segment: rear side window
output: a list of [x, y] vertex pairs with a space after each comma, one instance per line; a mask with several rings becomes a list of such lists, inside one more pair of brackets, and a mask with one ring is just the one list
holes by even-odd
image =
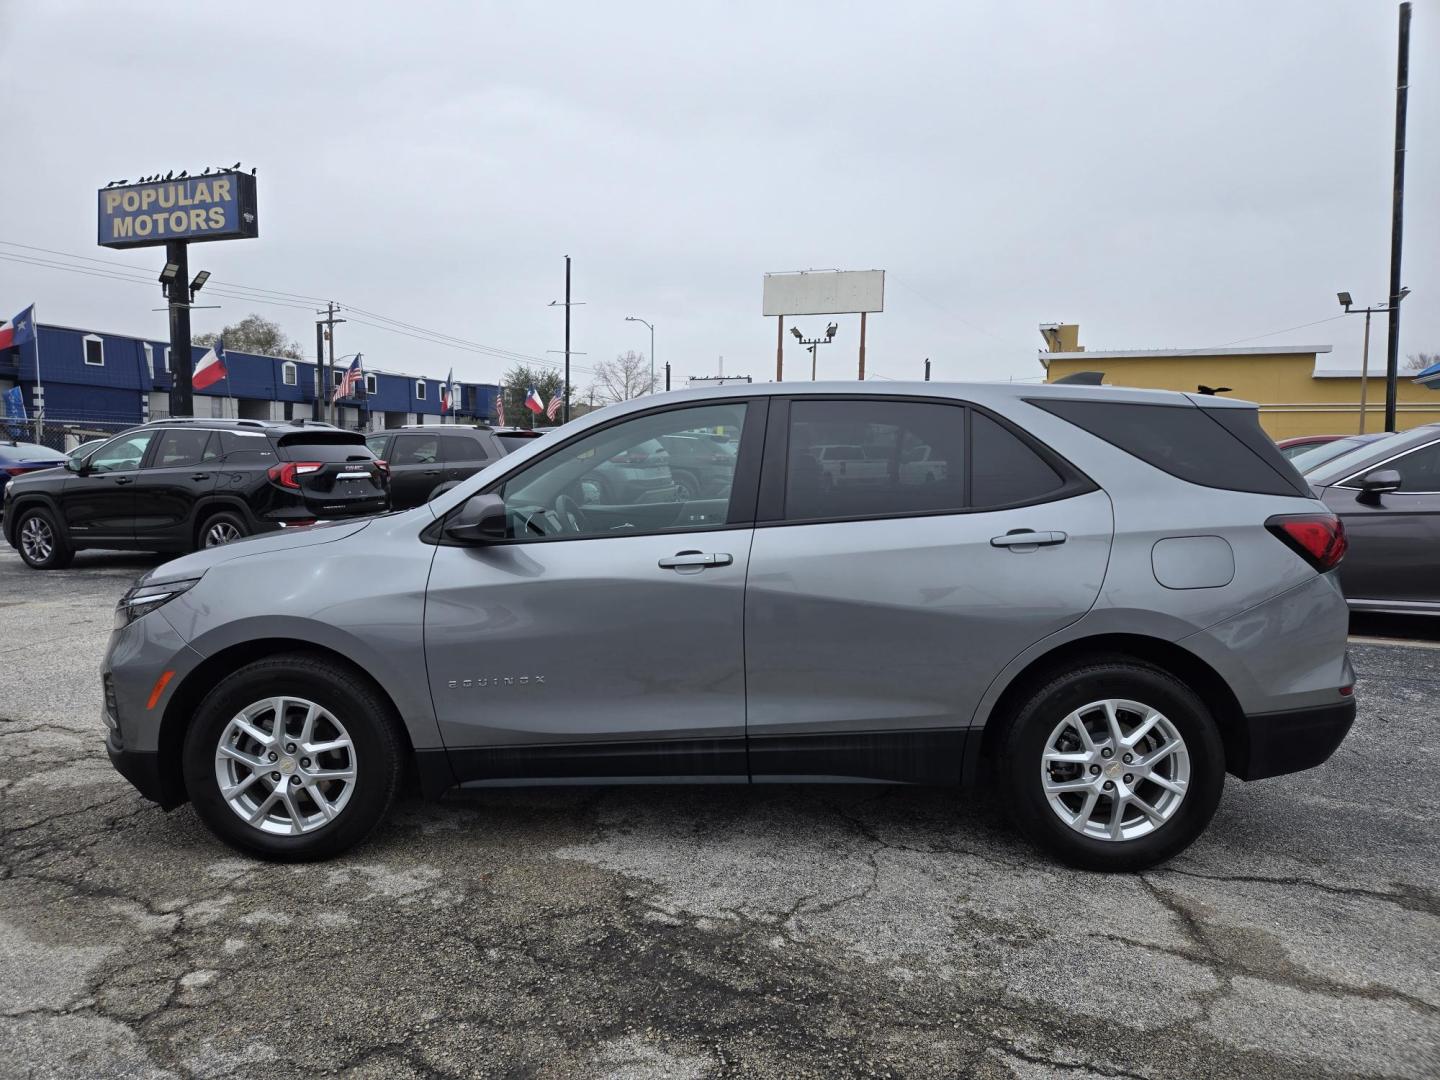
[[479, 440], [459, 435], [441, 435], [440, 446], [443, 461], [451, 462], [486, 461], [488, 457], [485, 447]]
[[1308, 486], [1259, 427], [1255, 410], [1207, 408], [1110, 401], [1030, 399], [1030, 404], [1054, 414], [1174, 477], [1206, 487], [1275, 495], [1311, 495]]
[[1403, 457], [1376, 467], [1382, 469], [1394, 469], [1400, 474], [1401, 480], [1400, 492], [1412, 494], [1440, 492], [1440, 441], [1413, 451]]
[[440, 460], [440, 444], [439, 437], [434, 435], [406, 434], [396, 436], [391, 461], [392, 466], [422, 465], [437, 464]]
[[203, 461], [208, 460], [206, 450], [212, 439], [212, 432], [204, 429], [168, 429], [161, 432], [156, 452], [151, 463], [150, 468], [175, 468], [199, 466]]
[[903, 515], [965, 508], [966, 408], [944, 404], [896, 401], [795, 401], [791, 403], [784, 514], [789, 521]]
[[997, 507], [1037, 501], [1064, 487], [1065, 480], [1056, 470], [1017, 436], [983, 413], [971, 412], [971, 505], [976, 508]]

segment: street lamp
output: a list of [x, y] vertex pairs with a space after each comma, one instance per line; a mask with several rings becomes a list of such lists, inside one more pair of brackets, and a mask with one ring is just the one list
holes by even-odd
[[626, 316], [624, 321], [636, 322], [647, 326], [650, 332], [650, 364], [649, 393], [655, 393], [654, 354], [654, 325], [644, 319], [632, 316]]
[[812, 357], [812, 382], [817, 379], [817, 357], [818, 345], [832, 343], [838, 330], [837, 323], [831, 322], [825, 329], [823, 336], [811, 339], [805, 337], [798, 328], [792, 326], [791, 331], [799, 343], [807, 348]]
[[[1353, 296], [1347, 291], [1337, 292], [1337, 298], [1346, 314], [1365, 314], [1365, 321], [1362, 357], [1359, 433], [1364, 435], [1366, 426], [1368, 389], [1368, 355], [1371, 314], [1379, 312], [1388, 312], [1399, 304], [1411, 291], [1405, 286], [1396, 295], [1393, 304], [1374, 305], [1352, 310]], [[1388, 403], [1397, 395], [1390, 389], [1392, 385], [1390, 374], [1387, 369], [1387, 405], [1385, 421], [1387, 431], [1395, 431], [1395, 416]]]

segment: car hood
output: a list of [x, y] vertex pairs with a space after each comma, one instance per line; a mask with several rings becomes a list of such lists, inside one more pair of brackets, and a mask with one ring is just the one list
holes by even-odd
[[234, 541], [223, 546], [201, 550], [160, 565], [143, 577], [143, 581], [165, 581], [199, 577], [212, 567], [223, 563], [273, 552], [333, 543], [346, 539], [367, 527], [373, 519], [361, 518], [262, 534]]

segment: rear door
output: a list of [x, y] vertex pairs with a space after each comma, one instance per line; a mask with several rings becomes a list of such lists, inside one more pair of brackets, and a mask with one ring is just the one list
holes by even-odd
[[481, 438], [478, 434], [443, 434], [439, 436], [444, 481], [462, 481], [488, 465], [492, 459], [487, 451], [488, 439]]
[[[749, 764], [754, 780], [807, 776], [939, 782], [958, 781], [967, 728], [982, 693], [1004, 666], [1028, 646], [1080, 618], [1092, 606], [1102, 583], [1114, 528], [1109, 498], [1062, 460], [1000, 419], [960, 404], [927, 399], [803, 398], [772, 404], [746, 598], [745, 631]], [[821, 447], [866, 446], [867, 483], [837, 483]], [[921, 452], [931, 467], [922, 471], [906, 467]]]
[[66, 479], [60, 498], [67, 531], [80, 544], [95, 544], [107, 539], [128, 542], [134, 538], [135, 509], [134, 486], [157, 429], [135, 431], [121, 435], [102, 446], [91, 455], [85, 473], [72, 475]]
[[221, 452], [219, 433], [210, 430], [176, 426], [162, 429], [144, 466], [136, 475], [133, 490], [135, 535], [137, 540], [159, 547], [172, 547], [182, 551], [193, 546], [194, 510], [198, 501], [215, 489], [219, 472]]
[[439, 433], [427, 432], [404, 432], [394, 436], [389, 460], [391, 479], [391, 499], [395, 508], [402, 509], [419, 505], [425, 501], [436, 486], [443, 482], [443, 463], [441, 457]]
[[1324, 491], [1324, 502], [1343, 520], [1350, 545], [1339, 567], [1341, 585], [1348, 600], [1359, 609], [1372, 602], [1401, 611], [1408, 606], [1440, 607], [1440, 573], [1436, 569], [1440, 551], [1440, 440], [1415, 448], [1397, 458], [1372, 464], [1363, 473], [1394, 469], [1401, 475], [1400, 490], [1364, 501], [1358, 488], [1362, 473]]

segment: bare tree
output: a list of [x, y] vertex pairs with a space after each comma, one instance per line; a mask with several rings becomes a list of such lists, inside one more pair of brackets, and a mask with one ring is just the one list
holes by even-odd
[[1406, 370], [1422, 370], [1440, 362], [1440, 353], [1417, 353], [1407, 355]]
[[603, 361], [596, 364], [595, 371], [595, 380], [589, 390], [595, 398], [606, 404], [630, 400], [653, 392], [654, 385], [649, 368], [649, 361], [645, 354], [633, 351], [628, 351], [617, 356], [614, 361]]
[[224, 337], [227, 348], [240, 352], [297, 359], [303, 359], [299, 342], [289, 339], [279, 325], [257, 314], [251, 314], [238, 323], [224, 327], [217, 333], [196, 334], [192, 339], [193, 345], [212, 346], [218, 338]]

